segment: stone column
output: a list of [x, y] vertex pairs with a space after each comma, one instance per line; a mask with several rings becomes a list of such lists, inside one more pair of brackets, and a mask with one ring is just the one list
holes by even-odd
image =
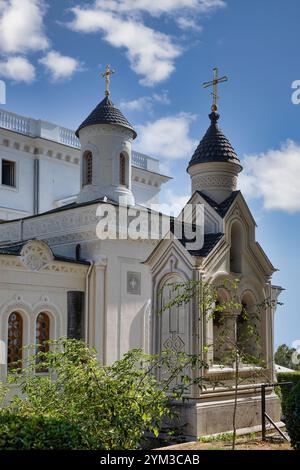
[[226, 311], [222, 313], [224, 321], [223, 323], [222, 342], [220, 349], [222, 352], [222, 356], [228, 363], [229, 357], [231, 359], [232, 354], [236, 347], [237, 337], [237, 319], [240, 312], [236, 311]]

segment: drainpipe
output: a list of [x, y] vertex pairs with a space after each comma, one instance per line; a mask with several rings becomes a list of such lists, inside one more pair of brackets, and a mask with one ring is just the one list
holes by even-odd
[[86, 344], [88, 344], [89, 326], [89, 301], [90, 295], [89, 297], [90, 283], [90, 278], [92, 270], [94, 266], [94, 262], [89, 260], [90, 265], [86, 275], [85, 284], [85, 332]]
[[34, 176], [33, 195], [33, 212], [36, 216], [39, 212], [39, 194], [40, 178], [39, 163], [39, 159], [34, 159]]

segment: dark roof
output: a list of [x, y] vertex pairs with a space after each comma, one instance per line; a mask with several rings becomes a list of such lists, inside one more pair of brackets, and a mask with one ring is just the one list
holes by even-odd
[[200, 142], [191, 159], [189, 163], [189, 167], [196, 164], [200, 163], [215, 162], [231, 162], [236, 163], [240, 165], [240, 162], [236, 153], [230, 143], [221, 130], [218, 126], [217, 122], [220, 116], [217, 112], [212, 112], [209, 116], [211, 124], [203, 138]]
[[219, 204], [216, 202], [211, 198], [201, 191], [197, 191], [201, 196], [202, 198], [206, 200], [211, 207], [223, 218], [225, 217], [232, 204], [236, 198], [239, 193], [240, 195], [240, 191], [233, 191], [229, 197]]
[[[204, 234], [204, 242], [202, 248], [198, 250], [188, 250], [191, 255], [199, 257], [205, 257], [209, 255], [209, 254], [225, 234], [220, 233], [215, 234]], [[175, 233], [175, 228], [177, 224], [181, 225], [181, 230], [178, 226], [178, 233], [182, 234], [183, 238], [177, 238], [182, 245], [186, 248], [186, 243], [192, 243], [194, 239], [187, 239], [185, 236], [185, 231], [182, 222], [172, 218], [170, 220], [170, 229], [173, 234]], [[194, 224], [189, 227], [193, 229], [193, 234], [196, 230], [196, 226]]]
[[[27, 243], [32, 240], [32, 239], [24, 241], [9, 244], [1, 245], [0, 246], [0, 255], [5, 255], [20, 256], [21, 254], [22, 249], [26, 244]], [[80, 259], [78, 260], [74, 258], [62, 256], [60, 255], [56, 255], [53, 253], [54, 260], [79, 264], [89, 265], [91, 263], [88, 261]], [[43, 240], [42, 241], [45, 243]]]
[[[225, 235], [221, 233], [216, 233], [218, 234], [205, 234], [204, 237], [204, 242], [203, 247], [199, 250], [188, 250], [189, 252], [192, 256], [201, 257], [207, 257], [214, 248], [223, 237]], [[178, 241], [185, 247], [187, 243], [191, 243], [191, 240], [182, 239]]]
[[119, 109], [117, 109], [111, 100], [106, 96], [96, 107], [91, 113], [79, 127], [75, 133], [78, 138], [79, 136], [79, 131], [84, 128], [90, 126], [100, 124], [112, 124], [121, 126], [131, 130], [133, 132], [134, 138], [138, 137], [132, 125], [128, 121]]

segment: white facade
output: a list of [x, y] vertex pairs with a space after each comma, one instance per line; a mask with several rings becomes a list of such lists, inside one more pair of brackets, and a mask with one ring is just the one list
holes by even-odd
[[[73, 131], [49, 122], [24, 117], [4, 110], [0, 110], [0, 220], [10, 220], [44, 212], [75, 201], [81, 188], [81, 172], [80, 168], [81, 146]], [[132, 151], [132, 162], [130, 178], [132, 182], [132, 192], [136, 203], [147, 206], [159, 203], [160, 186], [168, 181], [169, 177], [159, 174], [159, 161], [154, 158]], [[15, 186], [2, 185], [2, 163], [3, 159], [15, 163]], [[103, 193], [95, 192], [95, 199]], [[110, 192], [105, 190], [103, 194]]]

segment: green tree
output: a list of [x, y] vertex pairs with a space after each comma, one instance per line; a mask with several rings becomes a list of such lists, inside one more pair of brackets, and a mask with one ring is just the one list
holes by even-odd
[[275, 353], [274, 357], [275, 363], [281, 366], [286, 367], [290, 369], [296, 370], [300, 370], [299, 365], [294, 364], [293, 361], [293, 354], [297, 352], [295, 348], [291, 348], [286, 345], [287, 344], [283, 344], [279, 346], [278, 346], [277, 350]]

